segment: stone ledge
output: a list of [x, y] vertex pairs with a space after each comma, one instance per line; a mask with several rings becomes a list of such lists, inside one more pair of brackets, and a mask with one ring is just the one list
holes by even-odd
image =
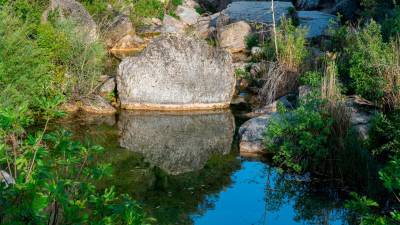
[[229, 108], [230, 104], [229, 102], [224, 102], [226, 103], [208, 103], [186, 104], [165, 104], [143, 103], [139, 103], [121, 104], [121, 108], [123, 109], [130, 110], [137, 110], [158, 111], [194, 111], [205, 110], [222, 109]]

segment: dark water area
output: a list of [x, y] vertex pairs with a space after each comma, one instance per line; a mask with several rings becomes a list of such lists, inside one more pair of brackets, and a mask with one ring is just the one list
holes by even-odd
[[190, 113], [124, 112], [114, 116], [95, 116], [83, 115], [66, 119], [57, 125], [74, 132], [76, 138], [82, 141], [103, 146], [106, 150], [105, 154], [99, 159], [99, 163], [112, 163], [114, 175], [98, 184], [99, 188], [114, 185], [119, 193], [127, 193], [140, 202], [148, 215], [157, 219], [157, 224], [255, 225], [268, 224], [292, 225], [297, 224], [346, 224], [346, 212], [342, 207], [342, 203], [333, 191], [313, 187], [308, 176], [297, 176], [279, 173], [277, 169], [269, 165], [267, 160], [260, 158], [248, 158], [240, 156], [236, 137], [237, 129], [243, 120], [234, 116], [231, 111], [222, 111], [203, 113]]

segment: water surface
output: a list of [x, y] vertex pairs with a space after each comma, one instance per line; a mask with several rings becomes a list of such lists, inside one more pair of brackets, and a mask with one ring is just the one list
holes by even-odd
[[116, 116], [88, 116], [67, 119], [62, 125], [72, 130], [79, 139], [104, 146], [107, 150], [105, 154], [99, 161], [111, 163], [114, 169], [112, 178], [108, 178], [99, 184], [99, 188], [114, 185], [119, 192], [127, 193], [140, 202], [148, 215], [157, 219], [157, 224], [182, 224], [233, 225], [280, 224], [284, 225], [301, 224], [345, 224], [345, 212], [336, 196], [328, 191], [313, 187], [307, 177], [300, 177], [281, 174], [262, 159], [252, 159], [241, 157], [238, 152], [235, 135], [238, 123], [230, 111], [218, 111], [220, 112], [191, 113], [122, 112]]

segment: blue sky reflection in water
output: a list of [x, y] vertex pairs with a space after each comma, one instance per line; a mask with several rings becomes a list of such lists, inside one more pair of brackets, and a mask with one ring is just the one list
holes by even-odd
[[[259, 161], [253, 161], [243, 160], [241, 169], [232, 174], [232, 185], [222, 191], [217, 195], [209, 196], [207, 200], [214, 203], [214, 207], [209, 209], [204, 215], [191, 215], [195, 225], [214, 225], [262, 225], [266, 224], [271, 225], [314, 224], [320, 224], [325, 223], [331, 225], [338, 225], [343, 224], [340, 213], [332, 210], [327, 220], [317, 221], [302, 221], [304, 220], [295, 221], [296, 214], [294, 209], [295, 205], [294, 201], [286, 198], [278, 208], [272, 211], [268, 205], [268, 201], [265, 190], [270, 190], [275, 188], [275, 182], [279, 175], [274, 169]], [[269, 176], [269, 185], [268, 182], [268, 174]]]

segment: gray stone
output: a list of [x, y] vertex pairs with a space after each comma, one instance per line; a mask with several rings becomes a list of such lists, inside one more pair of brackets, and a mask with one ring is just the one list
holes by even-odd
[[122, 108], [135, 109], [183, 110], [221, 108], [228, 107], [234, 92], [235, 80], [231, 56], [227, 51], [209, 46], [205, 41], [198, 38], [175, 34], [164, 34], [154, 39], [143, 52], [136, 56], [124, 59], [119, 66], [117, 78], [117, 86]]
[[201, 114], [179, 113], [175, 114], [169, 113], [159, 113], [131, 111], [132, 112], [122, 111], [120, 117], [118, 124], [120, 135], [119, 141], [121, 146], [130, 150], [141, 153], [149, 163], [162, 169], [168, 173], [175, 175], [198, 170], [203, 168], [211, 155], [216, 154], [228, 154], [230, 151], [235, 128], [234, 118], [230, 111], [214, 112], [206, 114]]
[[251, 55], [256, 56], [257, 56], [261, 55], [263, 51], [261, 47], [255, 46], [256, 47], [252, 47], [251, 50]]
[[329, 10], [326, 10], [330, 13], [335, 15], [339, 13], [339, 14], [343, 16], [344, 19], [349, 20], [353, 20], [357, 18], [357, 13], [359, 10], [360, 9], [358, 4], [357, 1], [353, 0], [339, 0], [333, 8]]
[[368, 138], [368, 134], [370, 130], [371, 126], [372, 119], [377, 112], [376, 108], [374, 107], [372, 103], [358, 96], [349, 96], [346, 100], [346, 105], [350, 110], [351, 115], [350, 120], [350, 122], [352, 127], [357, 133], [360, 139], [364, 140]]
[[318, 8], [319, 4], [320, 4], [320, 0], [301, 0], [297, 1], [297, 4], [296, 4], [299, 9], [306, 10], [314, 9]]
[[79, 32], [86, 35], [88, 41], [92, 41], [97, 40], [98, 36], [97, 31], [97, 26], [93, 19], [82, 4], [74, 0], [51, 0], [48, 9], [43, 13], [42, 18], [42, 22], [47, 22], [49, 13], [53, 11], [54, 12], [58, 9], [60, 19], [72, 19], [77, 23]]
[[9, 185], [14, 184], [15, 184], [15, 179], [10, 174], [3, 170], [0, 170], [0, 182], [4, 182], [6, 187]]
[[80, 108], [83, 112], [89, 113], [100, 114], [113, 114], [117, 112], [117, 111], [107, 100], [100, 96], [96, 95], [94, 96], [88, 97], [82, 100], [82, 104]]
[[188, 25], [193, 25], [196, 23], [200, 16], [196, 11], [194, 8], [191, 8], [183, 6], [178, 6], [176, 10], [176, 14], [180, 19], [182, 22]]
[[107, 47], [112, 48], [123, 38], [127, 35], [135, 35], [135, 30], [128, 16], [120, 14], [115, 17], [111, 23], [106, 26], [104, 34], [105, 44], [106, 42]]
[[264, 152], [265, 148], [263, 143], [265, 131], [271, 119], [279, 114], [275, 113], [271, 113], [267, 114], [257, 117], [253, 118], [247, 121], [240, 127], [238, 132], [240, 140], [240, 152], [244, 154], [259, 154]]
[[[249, 23], [261, 23], [265, 24], [270, 25], [272, 24], [272, 20], [271, 1], [237, 1], [239, 2], [234, 2], [228, 5], [228, 7], [221, 12], [221, 15], [224, 15], [228, 17], [230, 22], [245, 21]], [[275, 11], [275, 16], [277, 24], [282, 17], [289, 17], [289, 9], [294, 7], [291, 2], [274, 1]]]
[[163, 24], [161, 30], [164, 33], [182, 33], [184, 32], [187, 25], [185, 24], [181, 21], [171, 16], [167, 15], [165, 15], [163, 20]]
[[311, 94], [312, 90], [313, 89], [309, 86], [307, 85], [303, 85], [298, 87], [298, 91], [299, 99], [304, 99], [307, 95]]
[[299, 21], [301, 27], [305, 27], [309, 30], [306, 36], [308, 38], [314, 38], [326, 35], [328, 35], [327, 31], [330, 26], [334, 26], [334, 25], [336, 21], [336, 17], [332, 15], [318, 11], [298, 11], [297, 13]]
[[102, 85], [100, 88], [100, 92], [103, 93], [110, 93], [114, 91], [116, 86], [116, 82], [115, 78], [111, 77], [112, 78], [107, 79]]
[[225, 26], [217, 30], [217, 34], [219, 46], [230, 51], [232, 53], [241, 52], [245, 50], [246, 46], [246, 37], [251, 33], [251, 29], [250, 25], [243, 21], [239, 21]]

